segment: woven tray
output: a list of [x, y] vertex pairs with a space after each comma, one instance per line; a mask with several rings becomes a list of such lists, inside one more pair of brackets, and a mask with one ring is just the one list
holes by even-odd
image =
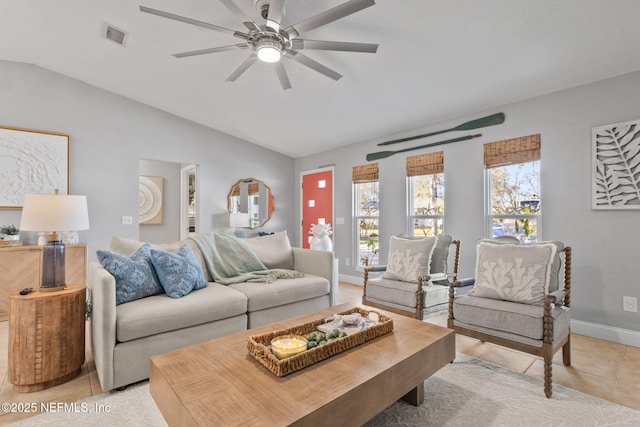
[[358, 313], [366, 318], [371, 313], [375, 313], [378, 317], [378, 322], [359, 332], [329, 342], [325, 345], [319, 346], [285, 359], [279, 359], [270, 352], [270, 344], [272, 339], [279, 336], [292, 334], [305, 336], [312, 332], [316, 331], [318, 326], [326, 323], [326, 318], [320, 319], [290, 328], [275, 331], [261, 335], [249, 336], [247, 345], [249, 353], [260, 363], [277, 376], [282, 377], [340, 353], [389, 332], [393, 331], [393, 319], [374, 311], [368, 311], [357, 307], [337, 314], [344, 315]]

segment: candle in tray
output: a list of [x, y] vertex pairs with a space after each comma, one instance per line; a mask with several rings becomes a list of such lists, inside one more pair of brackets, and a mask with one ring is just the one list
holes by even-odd
[[274, 338], [271, 342], [271, 348], [272, 352], [278, 359], [282, 359], [290, 357], [300, 353], [307, 349], [307, 340], [301, 336], [295, 335], [285, 335]]

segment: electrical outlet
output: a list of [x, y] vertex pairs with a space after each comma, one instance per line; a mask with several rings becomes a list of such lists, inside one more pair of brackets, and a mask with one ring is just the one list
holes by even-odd
[[350, 260], [349, 258], [345, 258], [345, 266], [349, 266], [350, 264]]
[[122, 224], [125, 225], [132, 225], [133, 221], [132, 216], [122, 216]]
[[633, 312], [638, 312], [637, 297], [623, 296], [623, 309], [624, 311]]

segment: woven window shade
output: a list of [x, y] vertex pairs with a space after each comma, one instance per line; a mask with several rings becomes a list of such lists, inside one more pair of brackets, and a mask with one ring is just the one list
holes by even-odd
[[352, 172], [352, 179], [353, 183], [362, 183], [378, 181], [379, 177], [378, 168], [378, 163], [369, 164], [360, 166], [354, 166]]
[[[247, 190], [249, 195], [258, 194], [259, 192], [259, 183], [251, 183], [247, 186]], [[240, 186], [235, 184], [231, 191], [231, 196], [239, 196], [240, 194]]]
[[540, 134], [532, 135], [484, 144], [484, 162], [486, 168], [492, 168], [509, 165], [539, 160], [541, 156], [540, 151]]
[[252, 195], [254, 194], [258, 194], [259, 192], [259, 183], [250, 183], [248, 186], [248, 194]]
[[407, 157], [406, 172], [408, 177], [415, 176], [443, 173], [444, 169], [443, 151], [432, 153]]

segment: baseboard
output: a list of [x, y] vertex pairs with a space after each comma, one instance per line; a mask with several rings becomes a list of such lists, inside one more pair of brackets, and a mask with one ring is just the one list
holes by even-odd
[[356, 285], [363, 286], [363, 277], [344, 275], [346, 274], [339, 274], [339, 281], [347, 283]]
[[631, 346], [640, 347], [640, 332], [631, 330], [614, 327], [583, 321], [575, 320], [571, 320], [571, 332], [574, 333], [604, 340]]

